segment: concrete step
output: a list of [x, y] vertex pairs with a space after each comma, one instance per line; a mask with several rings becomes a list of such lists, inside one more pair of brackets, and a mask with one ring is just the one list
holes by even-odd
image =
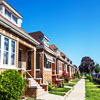
[[36, 88], [34, 87], [38, 88], [37, 97], [47, 94], [47, 92], [45, 92], [43, 88], [32, 78], [29, 78], [30, 82], [31, 80], [31, 85], [28, 87], [32, 88]]

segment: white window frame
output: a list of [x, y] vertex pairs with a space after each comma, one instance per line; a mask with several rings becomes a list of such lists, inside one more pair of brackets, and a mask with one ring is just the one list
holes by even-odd
[[[10, 12], [12, 11], [9, 11], [6, 7], [4, 11], [4, 16], [9, 20], [15, 24], [18, 25], [18, 17], [15, 15]], [[11, 15], [10, 19], [5, 13], [5, 11], [8, 11]], [[13, 16], [17, 18], [17, 23], [13, 20]]]
[[[10, 49], [9, 45], [10, 47], [10, 41], [8, 37], [4, 37], [4, 39], [7, 38], [9, 40], [8, 51], [6, 49], [5, 51], [3, 47], [3, 60], [4, 60], [4, 52], [8, 53], [8, 64], [4, 64], [4, 61], [3, 63], [3, 65], [9, 65], [9, 58], [10, 54], [9, 53]], [[5, 41], [2, 43], [3, 46]]]
[[[10, 11], [7, 9], [5, 9], [5, 13], [4, 11], [5, 17], [10, 20], [11, 20], [12, 15]], [[6, 15], [6, 10], [9, 14], [10, 13], [11, 16], [9, 18], [8, 15]]]
[[[1, 34], [0, 33], [1, 39], [1, 45], [2, 43], [1, 48], [1, 59], [0, 63], [1, 61], [0, 65], [0, 69], [17, 69], [16, 64], [16, 40], [14, 40], [8, 37]], [[8, 54], [9, 52], [8, 59], [8, 64], [3, 64], [4, 52], [5, 51], [4, 48], [4, 39], [5, 37], [9, 39], [9, 49]], [[14, 65], [11, 65], [11, 53], [12, 55], [11, 48], [11, 41], [15, 41], [15, 58], [14, 63], [15, 61]]]
[[11, 64], [11, 62], [10, 62], [11, 66], [15, 66], [16, 64], [16, 41], [11, 39], [11, 45], [13, 40], [14, 43], [15, 41], [15, 52], [12, 52], [11, 50], [11, 57], [13, 53], [15, 56], [14, 61], [14, 65]]
[[63, 62], [59, 61], [59, 72], [62, 72], [62, 63]]

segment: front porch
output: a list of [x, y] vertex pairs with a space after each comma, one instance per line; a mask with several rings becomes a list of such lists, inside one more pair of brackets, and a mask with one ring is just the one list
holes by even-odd
[[35, 68], [36, 64], [35, 61], [36, 63], [36, 52], [35, 48], [31, 48], [27, 46], [20, 43], [19, 42], [18, 56], [18, 70], [22, 75], [27, 71], [29, 74], [26, 73], [26, 76], [29, 78], [31, 74], [31, 77], [36, 78], [36, 66]]

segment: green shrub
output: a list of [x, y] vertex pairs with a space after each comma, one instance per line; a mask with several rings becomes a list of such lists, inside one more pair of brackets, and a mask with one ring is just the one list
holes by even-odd
[[80, 77], [79, 73], [76, 73], [74, 74], [75, 78], [80, 78]]
[[52, 85], [48, 85], [48, 91], [52, 90]]
[[91, 81], [92, 83], [93, 79], [92, 75], [86, 74], [86, 78], [89, 79], [90, 83]]
[[91, 74], [89, 77], [89, 81], [92, 82], [93, 80], [93, 78]]
[[86, 78], [89, 79], [89, 74], [86, 74]]
[[0, 79], [0, 100], [18, 100], [24, 90], [25, 86], [25, 83], [23, 79], [19, 73], [20, 72], [15, 71], [17, 70], [12, 70], [11, 69], [7, 70], [2, 73], [1, 72]]

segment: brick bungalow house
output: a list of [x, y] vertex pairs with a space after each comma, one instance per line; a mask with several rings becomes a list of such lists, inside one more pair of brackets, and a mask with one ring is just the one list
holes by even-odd
[[[49, 84], [50, 82], [55, 85], [59, 85], [59, 84], [64, 81], [58, 78], [62, 75], [62, 74], [64, 70], [64, 66], [67, 62], [65, 57], [65, 60], [64, 58], [57, 47], [53, 48], [51, 48], [53, 47], [48, 45], [49, 41], [49, 39], [41, 32], [34, 32], [29, 34], [26, 32], [21, 28], [22, 20], [22, 15], [18, 12], [9, 4], [4, 0], [0, 0], [0, 73], [5, 70], [9, 69], [13, 69], [18, 70], [21, 74], [23, 76], [25, 72], [29, 82], [24, 94], [22, 94], [26, 97], [31, 97], [35, 98], [40, 96], [41, 95], [46, 94], [48, 89], [46, 84]], [[71, 64], [69, 64], [70, 65], [71, 67]], [[68, 68], [71, 69], [70, 67]]]
[[[54, 77], [56, 74], [56, 61], [57, 55], [49, 46], [49, 40], [42, 32], [38, 31], [38, 32], [29, 33], [29, 35], [36, 39], [40, 44], [41, 45], [37, 46], [37, 53], [36, 58], [37, 56], [36, 69], [37, 72], [36, 73], [37, 78], [38, 78], [42, 79], [42, 83], [46, 84], [50, 84], [50, 83], [57, 86], [61, 83], [58, 83], [57, 81], [54, 82], [53, 80], [55, 80], [54, 78]], [[57, 80], [57, 79], [60, 80], [57, 78], [56, 81]]]
[[43, 94], [45, 94], [44, 89], [42, 89], [38, 83], [34, 80], [36, 77], [36, 45], [37, 47], [40, 43], [29, 35], [21, 28], [22, 20], [22, 15], [19, 13], [10, 5], [4, 0], [0, 0], [0, 73], [5, 70], [10, 69], [14, 69], [19, 71], [22, 75], [22, 77], [24, 73], [27, 73], [27, 76], [29, 80], [29, 83], [28, 87], [27, 87], [24, 95], [28, 97], [35, 97], [39, 96]]
[[54, 45], [50, 45], [50, 48], [55, 52], [58, 54], [56, 61], [56, 65], [57, 63], [56, 68], [56, 75], [57, 73], [58, 77], [62, 77], [61, 76], [64, 71], [67, 73], [69, 73], [69, 74], [72, 79], [75, 72], [75, 68], [72, 64], [72, 62], [62, 51], [61, 53], [59, 49], [56, 45], [52, 44]]

